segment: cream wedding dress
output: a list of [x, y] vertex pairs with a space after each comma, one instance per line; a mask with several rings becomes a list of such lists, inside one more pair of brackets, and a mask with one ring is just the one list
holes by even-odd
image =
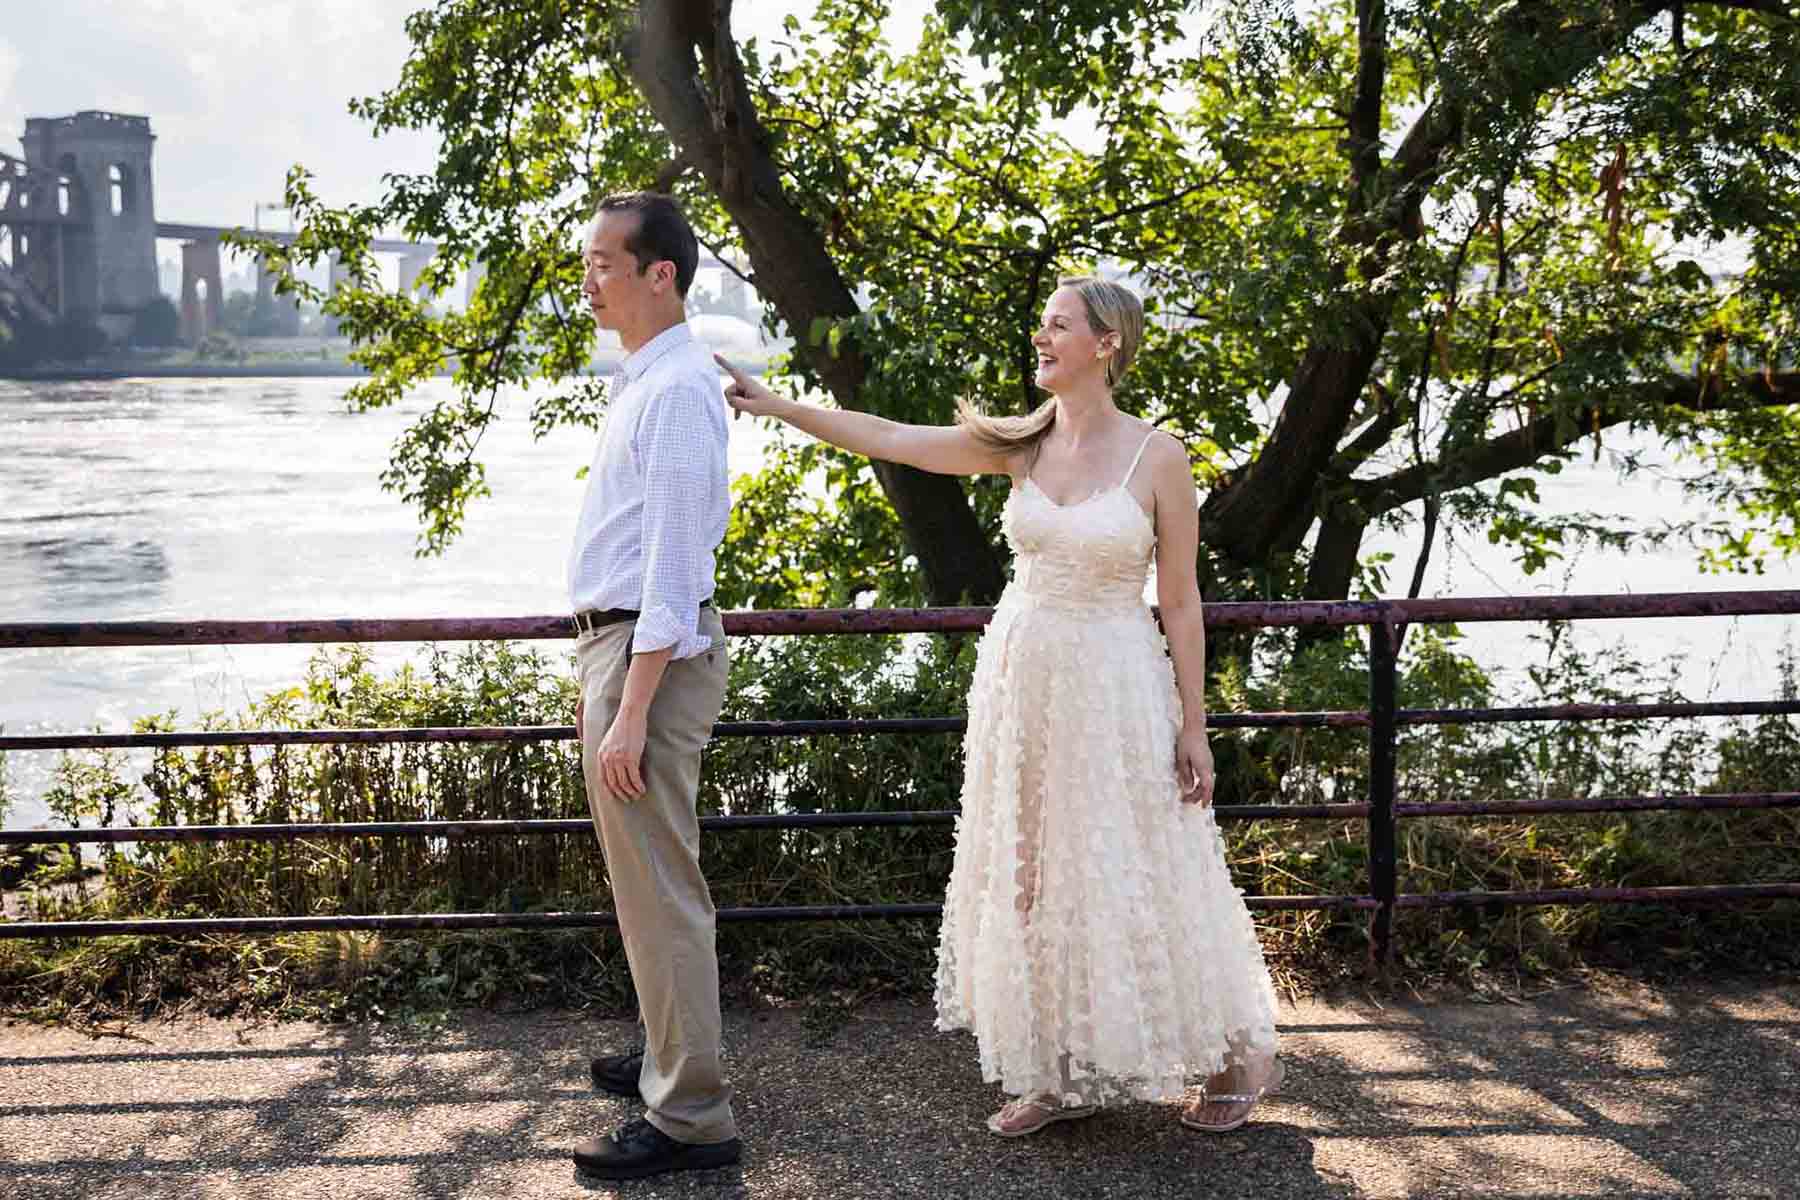
[[1144, 453], [1141, 445], [1123, 481], [1078, 503], [1058, 506], [1028, 478], [1008, 497], [1003, 526], [1015, 554], [1015, 574], [981, 640], [969, 698], [962, 805], [940, 939], [936, 994], [938, 1028], [971, 1030], [978, 1040], [983, 1077], [1017, 1096], [1048, 1091], [1090, 1103], [1125, 1097], [1152, 1100], [1178, 1096], [1189, 1080], [1238, 1066], [1245, 1092], [1267, 1080], [1275, 1060], [1274, 996], [1251, 918], [1228, 873], [1212, 810], [1181, 802], [1174, 761], [1181, 706], [1163, 639], [1142, 596], [1155, 541], [1151, 521], [1126, 486]]

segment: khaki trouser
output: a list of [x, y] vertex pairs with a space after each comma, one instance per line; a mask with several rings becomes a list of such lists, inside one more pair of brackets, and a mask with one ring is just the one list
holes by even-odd
[[714, 907], [700, 867], [696, 801], [701, 753], [723, 704], [729, 660], [719, 615], [711, 607], [700, 609], [700, 630], [712, 635], [714, 650], [669, 663], [651, 706], [642, 765], [646, 793], [626, 802], [607, 791], [598, 767], [598, 750], [622, 700], [633, 628], [628, 621], [584, 635], [577, 642], [577, 662], [584, 699], [583, 771], [588, 800], [606, 862], [623, 941], [645, 1031], [646, 1049], [640, 1083], [649, 1122], [677, 1141], [702, 1145], [736, 1137], [728, 1085], [723, 1080], [720, 1059], [721, 1026]]

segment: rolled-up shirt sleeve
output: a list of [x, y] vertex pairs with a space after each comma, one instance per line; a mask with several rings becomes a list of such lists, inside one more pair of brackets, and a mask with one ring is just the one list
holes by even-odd
[[709, 591], [705, 521], [707, 503], [726, 478], [725, 444], [717, 429], [723, 415], [711, 410], [723, 403], [718, 394], [682, 382], [663, 391], [648, 404], [635, 441], [646, 486], [642, 510], [643, 593], [632, 642], [633, 654], [673, 647], [672, 659], [689, 658], [706, 652], [712, 645], [710, 636], [698, 630], [699, 605]]

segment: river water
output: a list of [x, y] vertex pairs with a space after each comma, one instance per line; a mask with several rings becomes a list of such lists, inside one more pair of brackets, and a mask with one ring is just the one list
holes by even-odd
[[[435, 379], [400, 408], [361, 415], [343, 411], [344, 379], [159, 379], [79, 383], [0, 383], [0, 621], [529, 615], [564, 611], [563, 566], [594, 435], [569, 428], [533, 442], [520, 395], [502, 401], [511, 416], [490, 430], [481, 448], [495, 496], [474, 503], [464, 536], [441, 558], [415, 558], [416, 514], [377, 484], [392, 441], [411, 419], [452, 387]], [[313, 646], [229, 646], [0, 651], [0, 726], [12, 733], [128, 728], [135, 717], [176, 709], [184, 726], [205, 710], [238, 711], [248, 700], [299, 681]], [[1698, 573], [1689, 553], [1586, 553], [1569, 569], [1526, 578], [1502, 549], [1461, 542], [1435, 552], [1425, 595], [1713, 590], [1739, 583]], [[1752, 698], [1773, 693], [1777, 655], [1791, 625], [1785, 617], [1588, 624], [1583, 636], [1595, 644], [1624, 636], [1648, 660], [1685, 655], [1681, 684], [1692, 698]], [[1645, 523], [1685, 515], [1687, 503], [1672, 486], [1643, 479], [1620, 483], [1605, 458], [1542, 482], [1546, 508], [1629, 513]], [[14, 752], [7, 766], [15, 801], [8, 825], [36, 825], [47, 815], [39, 799], [55, 752]], [[1536, 653], [1524, 627], [1470, 627], [1465, 646], [1504, 677]], [[755, 469], [771, 434], [751, 421], [734, 422], [730, 465], [735, 475]], [[1376, 546], [1394, 551], [1393, 595], [1405, 590], [1415, 548], [1403, 537]], [[1756, 587], [1800, 587], [1800, 569], [1784, 565], [1753, 582]], [[379, 647], [376, 662], [396, 665], [417, 647]]]

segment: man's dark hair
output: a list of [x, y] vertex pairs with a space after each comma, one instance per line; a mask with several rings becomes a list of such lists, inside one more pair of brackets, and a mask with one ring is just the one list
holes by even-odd
[[609, 195], [600, 202], [599, 212], [633, 212], [639, 217], [637, 230], [625, 239], [625, 248], [633, 255], [641, 274], [654, 262], [668, 260], [675, 265], [677, 294], [685, 299], [696, 272], [698, 261], [698, 245], [696, 235], [676, 202], [668, 195], [651, 192], [634, 192]]

